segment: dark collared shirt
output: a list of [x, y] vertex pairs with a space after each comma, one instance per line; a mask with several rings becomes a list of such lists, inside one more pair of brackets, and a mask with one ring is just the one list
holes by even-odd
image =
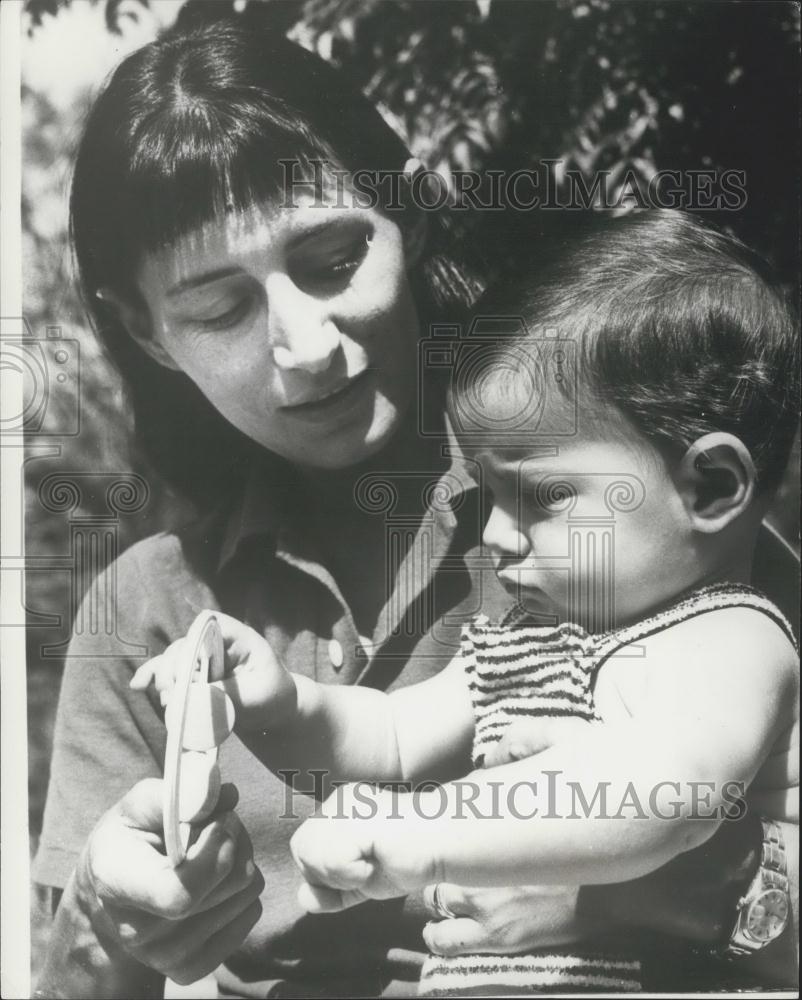
[[[360, 481], [358, 501], [384, 523], [388, 597], [369, 642], [360, 637], [341, 590], [320, 559], [318, 547], [299, 506], [296, 482], [274, 469], [256, 470], [246, 491], [227, 516], [210, 518], [182, 533], [157, 535], [130, 548], [108, 572], [117, 574], [118, 610], [117, 639], [146, 647], [150, 657], [185, 633], [202, 608], [222, 609], [260, 630], [290, 670], [333, 684], [366, 684], [383, 690], [420, 681], [442, 669], [456, 653], [462, 623], [481, 610], [499, 615], [510, 603], [478, 547], [482, 522], [479, 494], [456, 460], [443, 475], [369, 476]], [[218, 976], [222, 992], [237, 995], [314, 995], [414, 994], [422, 955], [421, 929], [426, 918], [418, 899], [370, 904], [334, 916], [304, 916], [295, 899], [298, 880], [287, 845], [300, 820], [312, 813], [313, 799], [295, 794], [259, 762], [235, 735], [220, 748], [223, 780], [235, 783], [241, 793], [237, 810], [254, 843], [256, 861], [266, 879], [261, 920]], [[157, 699], [127, 687], [132, 672], [145, 656], [104, 656], [104, 636], [74, 638], [67, 658], [57, 718], [50, 785], [35, 875], [40, 884], [63, 887], [95, 822], [140, 779], [162, 774], [166, 735]], [[359, 573], [359, 553], [354, 554], [353, 573]]]

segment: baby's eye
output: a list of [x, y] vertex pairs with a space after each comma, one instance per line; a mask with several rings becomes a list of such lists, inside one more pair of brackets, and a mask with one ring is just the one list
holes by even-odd
[[573, 506], [578, 495], [575, 485], [566, 480], [554, 478], [547, 478], [539, 482], [532, 491], [536, 505], [543, 511], [549, 513], [558, 512]]

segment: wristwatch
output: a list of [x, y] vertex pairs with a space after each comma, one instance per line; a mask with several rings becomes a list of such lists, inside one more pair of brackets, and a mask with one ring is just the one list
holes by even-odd
[[734, 959], [753, 954], [780, 936], [788, 924], [791, 908], [785, 847], [781, 827], [774, 821], [762, 817], [763, 835], [761, 859], [758, 870], [746, 891], [737, 904], [737, 918], [729, 939], [720, 954], [729, 959]]

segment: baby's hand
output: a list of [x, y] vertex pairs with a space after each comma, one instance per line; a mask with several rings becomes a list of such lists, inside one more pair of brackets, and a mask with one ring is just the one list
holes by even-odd
[[[226, 692], [234, 704], [238, 729], [247, 730], [274, 728], [294, 717], [297, 704], [297, 693], [294, 679], [274, 654], [267, 641], [254, 630], [234, 618], [215, 611], [224, 640], [226, 678], [213, 684]], [[175, 683], [176, 672], [182, 655], [186, 655], [186, 639], [182, 638], [175, 641], [160, 654], [139, 667], [130, 681], [130, 687], [135, 690], [144, 690], [152, 683], [159, 693], [161, 704], [166, 705]]]
[[432, 822], [421, 818], [426, 810], [414, 810], [413, 795], [380, 791], [365, 782], [340, 787], [328, 797], [314, 817], [306, 821], [295, 833], [290, 844], [293, 857], [305, 880], [297, 893], [301, 906], [311, 914], [338, 911], [371, 899], [384, 899], [402, 896], [437, 879], [436, 865], [429, 828]]

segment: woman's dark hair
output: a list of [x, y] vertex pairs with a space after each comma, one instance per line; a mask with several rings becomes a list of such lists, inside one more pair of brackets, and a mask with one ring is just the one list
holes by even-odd
[[[84, 302], [102, 342], [123, 377], [133, 409], [137, 436], [147, 457], [167, 479], [204, 505], [246, 469], [257, 447], [224, 420], [186, 376], [160, 366], [128, 335], [114, 309], [96, 296], [103, 287], [136, 301], [135, 275], [144, 254], [173, 243], [180, 236], [223, 213], [287, 196], [287, 160], [307, 175], [315, 160], [341, 171], [401, 172], [410, 153], [368, 100], [349, 85], [343, 74], [276, 32], [233, 19], [175, 29], [131, 55], [117, 68], [89, 115], [76, 160], [71, 193], [71, 233]], [[478, 267], [472, 272], [466, 256], [457, 263], [458, 240], [443, 213], [428, 213], [427, 249], [409, 277], [423, 324], [447, 315], [452, 322], [478, 293]], [[407, 204], [392, 217], [402, 228], [410, 224], [414, 206]]]
[[[578, 419], [582, 420], [581, 393], [615, 406], [669, 458], [681, 455], [697, 438], [714, 431], [731, 432], [750, 449], [761, 489], [771, 493], [780, 483], [798, 427], [799, 403], [799, 342], [796, 309], [790, 294], [776, 283], [768, 265], [741, 242], [682, 212], [650, 209], [617, 218], [597, 211], [582, 219], [574, 232], [537, 240], [528, 255], [483, 295], [474, 308], [475, 317], [493, 317], [501, 335], [486, 338], [473, 362], [470, 378], [453, 378], [448, 406], [455, 422], [464, 422], [467, 403], [473, 427], [492, 425], [494, 412], [523, 412], [524, 394], [532, 395], [533, 377], [540, 390], [579, 400]], [[541, 363], [554, 355], [543, 348], [560, 340], [572, 347], [577, 363], [572, 365], [567, 350], [559, 381]], [[506, 335], [498, 317], [517, 317]]]

